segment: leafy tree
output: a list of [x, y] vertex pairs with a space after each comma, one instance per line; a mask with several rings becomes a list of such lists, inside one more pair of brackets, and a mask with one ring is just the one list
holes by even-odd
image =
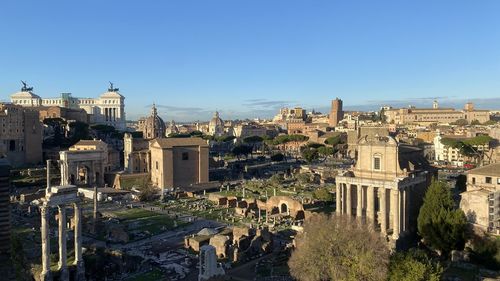
[[70, 144], [72, 145], [83, 139], [90, 139], [89, 130], [89, 125], [86, 123], [78, 121], [69, 124], [69, 126], [72, 132], [72, 135], [70, 139]]
[[311, 182], [311, 176], [309, 174], [305, 173], [298, 173], [300, 174], [296, 174], [295, 177], [300, 184], [306, 184]]
[[462, 126], [468, 125], [468, 121], [465, 119], [459, 119], [455, 121], [450, 124]]
[[245, 137], [243, 140], [243, 142], [247, 143], [252, 144], [263, 142], [264, 139], [262, 137], [258, 136], [248, 136], [250, 137]]
[[476, 119], [472, 121], [471, 124], [472, 125], [481, 125], [481, 123]]
[[323, 144], [312, 142], [311, 142], [307, 144], [307, 147], [312, 148], [318, 149], [318, 148], [326, 146]]
[[192, 136], [191, 134], [187, 133], [171, 133], [167, 136], [170, 138], [188, 138]]
[[484, 121], [483, 125], [494, 125], [498, 123], [498, 121], [493, 120], [489, 120], [485, 122]]
[[318, 159], [319, 153], [318, 155], [318, 150], [313, 148], [305, 147], [306, 148], [302, 149], [302, 156], [308, 163], [312, 163], [313, 161]]
[[146, 184], [141, 187], [139, 194], [139, 196], [138, 196], [140, 201], [150, 201], [154, 200], [158, 193], [157, 189], [153, 186], [151, 182], [147, 182]]
[[232, 150], [232, 152], [239, 160], [240, 156], [244, 155], [246, 157], [253, 151], [252, 147], [247, 145], [236, 145]]
[[446, 138], [441, 139], [441, 142], [443, 145], [459, 149], [461, 154], [469, 157], [471, 157], [482, 160], [484, 156], [484, 151], [477, 150], [477, 146], [485, 145], [490, 143], [494, 139], [487, 135], [480, 135], [473, 138], [468, 139], [464, 139]]
[[307, 141], [309, 138], [307, 136], [295, 134], [291, 134], [293, 135], [280, 135], [275, 138], [274, 139], [271, 143], [271, 144], [276, 145], [282, 144], [290, 142], [300, 142]]
[[44, 124], [47, 125], [57, 125], [61, 126], [62, 125], [66, 125], [67, 123], [64, 119], [60, 118], [45, 118], [43, 121]]
[[194, 137], [202, 137], [203, 135], [204, 134], [200, 131], [197, 130], [190, 132], [190, 135]]
[[335, 152], [334, 148], [330, 147], [328, 147], [322, 146], [324, 147], [319, 147], [317, 150], [320, 156], [327, 157], [333, 155]]
[[220, 137], [215, 137], [215, 140], [218, 142], [229, 142], [235, 139], [237, 137], [233, 136], [218, 136]]
[[324, 214], [316, 214], [306, 220], [303, 232], [298, 234], [296, 238], [296, 248], [293, 252], [288, 263], [291, 275], [297, 280], [306, 281], [341, 280], [364, 280], [371, 281], [386, 280], [389, 257], [389, 250], [380, 235], [369, 225], [349, 216], [328, 216]]
[[441, 280], [441, 276], [443, 269], [437, 262], [433, 262], [422, 250], [412, 249], [407, 252], [397, 252], [392, 255], [390, 261], [388, 281], [437, 281]]
[[481, 135], [468, 139], [467, 139], [463, 141], [466, 145], [473, 145], [471, 146], [478, 145], [485, 145], [490, 143], [493, 139], [493, 138], [487, 135]]
[[23, 243], [19, 235], [11, 234], [11, 250], [12, 248], [11, 256], [12, 266], [13, 264], [16, 280], [32, 280], [31, 276], [29, 268], [30, 268], [30, 264], [26, 258], [24, 250]]
[[274, 154], [270, 157], [271, 161], [280, 162], [284, 160], [285, 158], [285, 156], [281, 153], [277, 153], [275, 154]]
[[456, 138], [442, 138], [441, 141], [442, 144], [449, 147], [458, 148], [460, 145], [461, 140]]
[[283, 175], [279, 174], [275, 174], [271, 176], [269, 180], [270, 183], [275, 186], [278, 186], [282, 184], [284, 180]]
[[325, 140], [325, 144], [326, 144], [330, 145], [335, 146], [341, 143], [341, 136], [340, 134], [335, 136], [330, 137]]
[[491, 270], [500, 270], [500, 240], [495, 237], [474, 235], [474, 236], [471, 240], [472, 247], [472, 251], [471, 260], [475, 263], [482, 265]]
[[201, 138], [205, 140], [211, 140], [211, 141], [215, 140], [215, 137], [211, 135], [202, 135]]
[[424, 202], [420, 210], [418, 218], [418, 232], [423, 238], [425, 243], [431, 248], [435, 250], [441, 251], [442, 254], [447, 255], [453, 250], [463, 250], [467, 237], [467, 223], [465, 215], [462, 210], [456, 208], [450, 190], [445, 182], [433, 180], [426, 193], [424, 198]]
[[115, 132], [115, 127], [108, 125], [99, 124], [95, 125], [92, 125], [91, 128], [92, 129], [98, 132], [103, 134], [107, 134]]
[[333, 196], [330, 192], [328, 188], [324, 187], [320, 188], [319, 188], [314, 191], [313, 196], [315, 199], [326, 202], [332, 202], [333, 200]]

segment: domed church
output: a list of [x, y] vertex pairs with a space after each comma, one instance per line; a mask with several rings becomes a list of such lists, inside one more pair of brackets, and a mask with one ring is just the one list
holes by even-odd
[[151, 110], [151, 115], [144, 119], [139, 119], [138, 130], [143, 132], [143, 139], [150, 139], [161, 138], [165, 137], [166, 127], [164, 122], [162, 118], [158, 115], [156, 107], [154, 103]]
[[224, 124], [223, 120], [219, 117], [219, 115], [218, 111], [216, 111], [212, 119], [210, 120], [209, 125], [209, 134], [213, 136], [220, 136], [224, 135]]

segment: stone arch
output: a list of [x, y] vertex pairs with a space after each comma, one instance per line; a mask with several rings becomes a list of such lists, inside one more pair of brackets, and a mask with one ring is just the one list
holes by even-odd
[[286, 196], [271, 196], [266, 203], [266, 209], [271, 211], [271, 214], [284, 214], [289, 215], [294, 218], [297, 218], [297, 215], [300, 215], [300, 211], [304, 210], [302, 203], [290, 197]]
[[82, 165], [78, 167], [78, 182], [86, 184], [88, 184], [90, 183], [89, 179], [90, 179], [89, 171], [90, 169], [86, 165]]
[[61, 179], [62, 185], [66, 185], [70, 184], [75, 185], [92, 186], [96, 185], [100, 186], [104, 184], [105, 161], [106, 157], [102, 151], [90, 151], [80, 150], [73, 151], [64, 151], [60, 152], [61, 168]]
[[286, 203], [285, 204], [284, 202], [280, 204], [280, 213], [284, 214], [282, 213], [288, 214], [289, 209]]

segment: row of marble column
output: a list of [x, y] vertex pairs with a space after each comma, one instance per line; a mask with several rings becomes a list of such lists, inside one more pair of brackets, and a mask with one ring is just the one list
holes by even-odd
[[[50, 267], [50, 230], [49, 219], [50, 207], [45, 205], [41, 206], [41, 222], [42, 256], [42, 271], [40, 277], [42, 281], [52, 280], [52, 275]], [[58, 230], [59, 256], [58, 268], [60, 273], [59, 281], [60, 280], [64, 281], [69, 280], [69, 275], [67, 265], [66, 225], [66, 205], [58, 205], [58, 221], [59, 219]], [[74, 203], [74, 249], [75, 259], [74, 264], [76, 267], [76, 281], [85, 280], [85, 276], [84, 265], [82, 255], [81, 214], [81, 210], [78, 203]]]
[[[371, 185], [358, 185], [343, 183], [337, 183], [336, 188], [336, 214], [346, 214], [369, 219], [375, 226], [379, 225], [381, 233], [386, 234], [392, 224], [393, 239], [397, 239], [401, 233], [407, 231], [409, 226], [408, 218], [410, 207], [410, 193], [409, 188], [399, 188], [395, 189], [382, 187], [378, 187]], [[354, 201], [353, 194], [355, 190], [356, 194]], [[389, 194], [389, 200], [386, 199]], [[378, 210], [375, 208], [378, 204]]]
[[104, 108], [104, 113], [106, 122], [107, 121], [116, 121], [117, 117], [117, 108]]

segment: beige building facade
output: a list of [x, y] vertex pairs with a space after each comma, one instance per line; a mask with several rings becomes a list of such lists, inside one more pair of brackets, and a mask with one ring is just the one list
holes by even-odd
[[389, 136], [363, 136], [358, 141], [356, 163], [354, 167], [342, 175], [336, 177], [336, 213], [345, 214], [367, 219], [384, 235], [396, 240], [408, 233], [416, 232], [416, 221], [423, 196], [432, 176], [432, 171], [420, 149], [398, 143], [395, 139]]
[[42, 144], [43, 128], [39, 119], [39, 115], [37, 111], [30, 110], [17, 105], [12, 104], [0, 103], [0, 155], [4, 155], [10, 162], [13, 167], [25, 165], [39, 164], [42, 160]]
[[433, 108], [416, 108], [412, 107], [408, 108], [388, 108], [384, 110], [384, 113], [387, 123], [404, 124], [413, 124], [428, 125], [433, 123], [444, 124], [449, 124], [461, 119], [467, 120], [470, 123], [475, 120], [479, 121], [481, 124], [490, 120], [490, 114], [488, 110], [477, 110], [472, 103], [467, 103], [464, 108], [464, 110], [458, 110], [451, 108], [439, 108], [435, 102]]
[[461, 194], [460, 208], [464, 211], [469, 222], [475, 226], [495, 234], [500, 234], [500, 163], [491, 164], [467, 171], [467, 190]]
[[164, 139], [156, 139], [151, 141], [149, 146], [151, 161], [151, 181], [154, 185], [163, 189], [168, 188], [186, 187], [192, 185], [208, 183], [209, 179], [209, 161], [208, 163], [209, 147], [207, 142], [200, 138], [168, 138]]
[[73, 109], [84, 109], [89, 116], [90, 122], [94, 124], [101, 124], [110, 125], [120, 130], [124, 130], [126, 127], [125, 108], [125, 97], [120, 94], [118, 88], [114, 88], [113, 84], [110, 82], [110, 88], [104, 93], [97, 98], [80, 98], [74, 97], [69, 93], [62, 93], [59, 97], [51, 98], [43, 98], [33, 93], [33, 87], [28, 87], [24, 82], [20, 92], [11, 95], [11, 102], [24, 107], [50, 107], [55, 106]]

